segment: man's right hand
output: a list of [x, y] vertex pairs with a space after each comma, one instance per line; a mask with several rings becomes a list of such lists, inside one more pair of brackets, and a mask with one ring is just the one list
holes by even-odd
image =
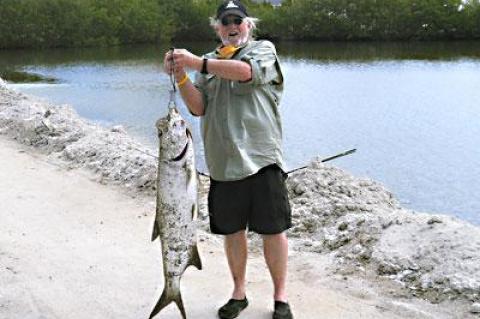
[[167, 51], [165, 55], [164, 63], [165, 71], [169, 74], [171, 74], [172, 66], [176, 69], [180, 69], [183, 70], [188, 69], [192, 69], [198, 71], [200, 71], [203, 62], [202, 58], [197, 56], [185, 49], [174, 49], [173, 55], [171, 50]]

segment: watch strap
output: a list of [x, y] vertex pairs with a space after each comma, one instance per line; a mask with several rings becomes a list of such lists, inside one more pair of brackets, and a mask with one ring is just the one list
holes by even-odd
[[207, 58], [203, 58], [203, 61], [201, 71], [202, 74], [208, 74], [207, 65], [208, 61], [207, 63], [208, 59]]

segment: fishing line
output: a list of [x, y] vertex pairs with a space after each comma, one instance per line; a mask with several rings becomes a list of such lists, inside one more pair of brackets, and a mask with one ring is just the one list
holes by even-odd
[[139, 152], [152, 157], [158, 159], [158, 156], [151, 154], [140, 149], [135, 147], [131, 147], [135, 150]]
[[173, 91], [174, 92], [176, 92], [175, 80], [174, 75], [175, 67], [174, 52], [175, 48], [173, 47], [170, 48], [171, 56], [171, 60], [172, 62], [171, 67], [170, 80], [172, 85]]
[[[356, 152], [356, 149], [351, 149], [346, 151], [320, 160], [322, 163], [330, 161], [334, 159], [352, 154]], [[301, 166], [303, 167], [299, 167], [286, 172], [285, 174], [290, 175], [290, 174], [299, 170], [305, 169], [309, 167], [310, 166]], [[210, 177], [208, 174], [198, 171], [199, 174], [203, 176]]]
[[176, 108], [175, 98], [176, 94], [176, 88], [174, 75], [175, 67], [174, 52], [175, 48], [173, 47], [170, 48], [171, 60], [170, 81], [172, 85], [172, 89], [168, 91], [170, 92], [170, 98], [168, 106], [169, 109]]

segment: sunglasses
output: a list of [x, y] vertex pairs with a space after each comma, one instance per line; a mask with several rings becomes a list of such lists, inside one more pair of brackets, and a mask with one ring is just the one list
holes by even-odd
[[232, 23], [236, 25], [238, 25], [242, 24], [243, 20], [243, 18], [239, 17], [232, 17], [226, 16], [221, 19], [221, 22], [223, 26], [227, 26]]

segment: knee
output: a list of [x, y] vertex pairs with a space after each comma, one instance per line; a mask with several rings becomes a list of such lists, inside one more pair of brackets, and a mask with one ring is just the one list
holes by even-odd
[[263, 240], [266, 241], [286, 241], [287, 239], [286, 232], [280, 232], [282, 233], [274, 234], [262, 235]]
[[246, 238], [246, 232], [245, 230], [241, 230], [232, 234], [225, 235], [225, 239], [228, 240], [236, 240]]

